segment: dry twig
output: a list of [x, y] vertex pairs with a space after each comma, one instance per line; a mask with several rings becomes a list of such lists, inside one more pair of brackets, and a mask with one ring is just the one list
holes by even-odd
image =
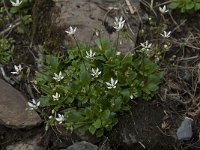
[[11, 30], [12, 30], [21, 24], [21, 23], [20, 19], [16, 19], [13, 23], [9, 25], [9, 27], [4, 30], [0, 32], [0, 36], [1, 36], [5, 34]]

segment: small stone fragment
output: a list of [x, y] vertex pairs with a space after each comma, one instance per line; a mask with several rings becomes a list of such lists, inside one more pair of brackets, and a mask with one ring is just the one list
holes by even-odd
[[192, 127], [193, 119], [189, 118], [190, 117], [185, 117], [185, 118], [182, 122], [180, 127], [178, 128], [177, 132], [177, 136], [179, 140], [190, 140], [193, 134], [192, 129]]
[[79, 142], [74, 144], [70, 146], [66, 149], [62, 149], [65, 150], [98, 150], [98, 147], [97, 146], [87, 142], [85, 141], [81, 141], [83, 142]]

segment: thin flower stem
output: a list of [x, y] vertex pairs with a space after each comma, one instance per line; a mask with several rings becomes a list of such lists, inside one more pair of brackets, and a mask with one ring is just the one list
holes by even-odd
[[[145, 54], [144, 51], [142, 52], [142, 75], [143, 77], [142, 77], [143, 78], [142, 80], [143, 80], [143, 83], [142, 84], [144, 84], [145, 81], [145, 76], [144, 76], [145, 66], [144, 66], [144, 58], [145, 58]], [[142, 95], [143, 95], [143, 90], [142, 90]], [[142, 88], [143, 89], [143, 87]], [[142, 85], [143, 86], [143, 85]]]
[[100, 42], [101, 47], [101, 51], [103, 47], [102, 41], [101, 32], [99, 31], [98, 30]]
[[119, 37], [119, 32], [117, 32], [117, 39], [116, 48], [116, 52], [118, 49]]
[[144, 80], [144, 55], [145, 55], [143, 51], [142, 56], [142, 64], [143, 76], [143, 82]]
[[[162, 59], [162, 63], [164, 63], [165, 56], [167, 51], [166, 50], [165, 48], [163, 54]], [[162, 56], [162, 51], [161, 54]]]
[[80, 47], [78, 41], [74, 35], [73, 36], [73, 37], [75, 41], [77, 47], [79, 51], [81, 57], [83, 58], [81, 52]]
[[77, 47], [79, 51], [79, 53], [82, 59], [83, 59], [83, 63], [86, 69], [87, 69], [85, 64], [84, 57], [82, 55], [80, 47], [78, 41], [75, 36], [74, 34], [73, 37], [77, 46]]

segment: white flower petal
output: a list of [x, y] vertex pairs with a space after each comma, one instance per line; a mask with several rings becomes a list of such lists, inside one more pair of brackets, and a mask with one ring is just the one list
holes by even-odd
[[116, 17], [115, 16], [115, 20], [114, 24], [115, 24], [114, 28], [115, 28], [117, 32], [121, 30], [124, 26], [125, 20], [123, 20], [123, 17], [118, 18]]
[[116, 80], [114, 84], [116, 85], [118, 82], [118, 80]]
[[29, 102], [28, 103], [29, 107], [34, 108], [35, 106], [35, 105]]
[[76, 27], [73, 29], [70, 25], [69, 30], [66, 30], [65, 32], [70, 35], [74, 35], [77, 29], [77, 27]]
[[38, 106], [36, 107], [40, 106], [40, 101], [39, 101], [36, 106]]
[[130, 99], [133, 99], [135, 97], [132, 95], [130, 95]]
[[20, 5], [21, 5], [22, 1], [16, 0], [15, 2], [11, 0], [10, 1], [12, 5], [12, 6], [16, 7]]
[[106, 88], [111, 89], [113, 88], [109, 86]]
[[113, 85], [108, 82], [106, 82], [107, 86], [111, 86]]

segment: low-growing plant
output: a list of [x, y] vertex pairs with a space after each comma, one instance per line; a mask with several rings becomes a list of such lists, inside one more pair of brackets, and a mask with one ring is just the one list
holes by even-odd
[[194, 12], [200, 10], [200, 0], [172, 0], [172, 1], [169, 5], [168, 4], [169, 8], [174, 9], [179, 9], [181, 13]]
[[31, 0], [10, 0], [10, 2], [12, 5], [11, 9], [10, 7], [10, 12], [13, 14], [18, 14], [20, 18], [20, 20], [23, 26], [19, 26], [18, 25], [17, 30], [19, 33], [23, 33], [25, 32], [24, 29], [24, 25], [30, 25], [28, 24], [32, 23], [32, 19], [31, 12], [33, 1]]
[[[152, 37], [154, 37], [154, 39], [152, 39], [153, 43], [151, 43], [148, 41], [144, 42], [146, 43], [141, 43], [142, 48], [143, 47], [147, 47], [144, 49], [149, 49], [146, 53], [149, 58], [160, 66], [164, 65], [162, 64], [168, 62], [174, 60], [175, 56], [173, 56], [173, 58], [166, 57], [166, 53], [167, 55], [172, 45], [170, 40], [172, 32], [168, 29], [168, 25], [166, 22], [166, 15], [168, 15], [169, 9], [164, 5], [162, 6], [160, 6], [158, 10], [159, 10], [160, 14], [159, 20], [156, 19], [158, 18], [149, 18], [149, 22], [152, 27]], [[146, 39], [146, 35], [144, 30], [141, 30], [140, 36], [143, 36], [143, 39]]]
[[[110, 131], [118, 121], [117, 117], [119, 113], [130, 110], [130, 106], [129, 103], [130, 99], [138, 99], [149, 100], [154, 96], [159, 87], [159, 85], [162, 75], [159, 71], [157, 65], [146, 56], [146, 52], [148, 48], [143, 47], [138, 53], [134, 54], [130, 53], [124, 54], [118, 51], [118, 47], [113, 48], [111, 47], [108, 39], [97, 38], [96, 42], [96, 46], [91, 47], [85, 44], [79, 44], [74, 35], [76, 28], [74, 30], [71, 26], [69, 31], [66, 32], [76, 40], [77, 47], [68, 51], [68, 57], [60, 54], [46, 55], [44, 64], [45, 70], [41, 72], [37, 72], [34, 82], [41, 92], [41, 96], [37, 101], [33, 100], [29, 105], [31, 109], [40, 108], [43, 110], [47, 110], [44, 115], [47, 125], [54, 125], [57, 123], [64, 125], [67, 129], [74, 130], [84, 133], [88, 133], [95, 134], [99, 137], [103, 135], [105, 131]], [[120, 18], [115, 22], [122, 23], [115, 30], [120, 31], [123, 27], [124, 21]]]
[[14, 40], [11, 38], [7, 38], [1, 37], [0, 40], [0, 63], [3, 64], [8, 63], [8, 62], [12, 56], [14, 48]]
[[11, 7], [10, 12], [14, 14], [17, 13], [21, 13], [26, 14], [31, 10], [33, 2], [32, 0], [10, 0], [10, 4], [11, 3], [13, 7]]

